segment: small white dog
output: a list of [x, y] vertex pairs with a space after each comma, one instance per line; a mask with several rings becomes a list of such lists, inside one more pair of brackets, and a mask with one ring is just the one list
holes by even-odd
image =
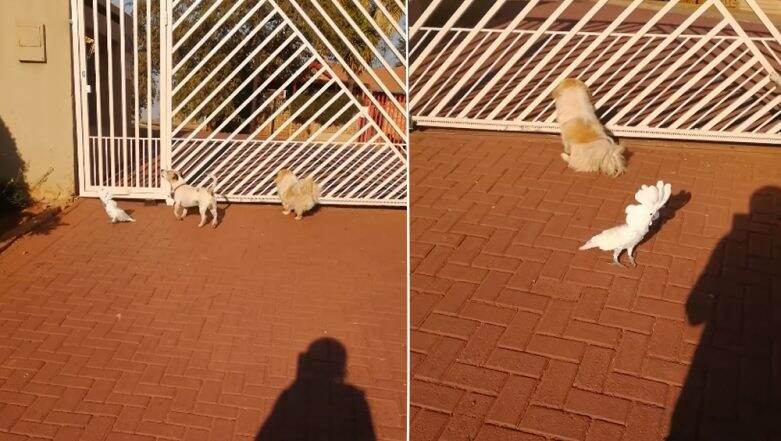
[[111, 194], [104, 188], [99, 189], [99, 197], [104, 206], [105, 210], [111, 221], [111, 223], [124, 222], [136, 222], [133, 218], [123, 210], [119, 208], [117, 203], [112, 198]]
[[623, 155], [624, 147], [615, 143], [607, 133], [597, 117], [588, 88], [582, 81], [574, 78], [567, 78], [560, 83], [553, 92], [564, 150], [561, 157], [574, 171], [587, 172], [601, 171], [607, 175], [615, 177], [625, 172], [626, 167]]
[[275, 180], [277, 191], [283, 206], [283, 214], [288, 215], [292, 209], [296, 214], [295, 220], [300, 220], [305, 212], [310, 210], [318, 203], [319, 199], [320, 187], [316, 184], [311, 176], [303, 180], [299, 180], [294, 173], [287, 169], [281, 169], [278, 172]]
[[212, 227], [216, 227], [218, 223], [218, 219], [217, 204], [214, 189], [216, 185], [216, 176], [210, 173], [209, 177], [213, 180], [211, 184], [208, 188], [196, 187], [186, 184], [178, 171], [162, 169], [161, 171], [162, 177], [171, 185], [171, 198], [174, 200], [173, 209], [174, 214], [179, 220], [183, 220], [187, 213], [187, 208], [198, 207], [201, 217], [200, 227], [204, 226], [207, 220], [206, 213], [210, 210], [212, 217]]

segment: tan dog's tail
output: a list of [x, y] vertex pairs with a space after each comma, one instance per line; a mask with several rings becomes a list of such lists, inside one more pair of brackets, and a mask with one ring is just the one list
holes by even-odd
[[315, 202], [319, 202], [320, 191], [320, 187], [314, 180], [314, 176], [310, 176], [303, 180], [302, 179], [300, 186], [302, 193], [309, 194]]
[[622, 145], [614, 143], [611, 139], [611, 144], [609, 148], [606, 149], [600, 163], [600, 170], [607, 175], [612, 177], [616, 177], [622, 174], [626, 171], [626, 166], [623, 154], [625, 149]]
[[205, 189], [213, 196], [214, 194], [214, 190], [216, 186], [217, 182], [217, 178], [215, 174], [211, 173], [207, 176], [212, 179], [212, 182], [210, 186]]

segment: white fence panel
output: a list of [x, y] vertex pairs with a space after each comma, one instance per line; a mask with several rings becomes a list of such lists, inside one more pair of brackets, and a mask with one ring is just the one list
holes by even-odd
[[78, 69], [81, 195], [92, 196], [102, 186], [126, 197], [165, 197], [167, 189], [159, 174], [160, 167], [177, 169], [190, 184], [205, 185], [213, 173], [218, 179], [217, 193], [229, 201], [258, 202], [277, 201], [273, 179], [280, 168], [289, 168], [301, 176], [313, 175], [323, 188], [322, 202], [333, 204], [405, 206], [406, 202], [407, 140], [405, 16], [404, 3], [391, 0], [73, 0], [75, 61]]
[[410, 107], [413, 121], [418, 125], [499, 130], [558, 132], [551, 92], [562, 79], [576, 76], [590, 86], [600, 118], [615, 135], [626, 136], [778, 144], [781, 140], [781, 33], [754, 0], [745, 1], [752, 13], [736, 12], [719, 0], [707, 0], [694, 5], [678, 1], [610, 1], [606, 0], [546, 2], [535, 0], [525, 2], [466, 0], [432, 0], [410, 29]]

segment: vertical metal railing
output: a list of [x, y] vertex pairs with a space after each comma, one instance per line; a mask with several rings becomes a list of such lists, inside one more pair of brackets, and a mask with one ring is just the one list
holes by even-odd
[[78, 79], [78, 105], [84, 110], [79, 118], [81, 195], [94, 195], [101, 186], [128, 197], [163, 197], [166, 191], [158, 173], [161, 167], [177, 168], [191, 184], [205, 185], [210, 174], [218, 175], [218, 193], [233, 201], [276, 201], [273, 175], [284, 166], [303, 176], [313, 174], [323, 187], [323, 203], [369, 205], [406, 205], [407, 138], [405, 4], [395, 0], [71, 0], [77, 33], [73, 43], [83, 52], [94, 39], [94, 57], [75, 57], [83, 77]]

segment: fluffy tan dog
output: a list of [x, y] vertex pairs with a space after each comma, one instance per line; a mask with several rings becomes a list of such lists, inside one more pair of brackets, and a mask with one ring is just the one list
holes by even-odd
[[560, 157], [574, 170], [581, 172], [590, 172], [601, 171], [607, 175], [615, 177], [625, 172], [626, 167], [623, 155], [624, 147], [614, 142], [597, 118], [591, 99], [591, 95], [586, 85], [578, 79], [569, 78], [562, 81], [553, 92], [564, 150]]
[[275, 180], [277, 191], [283, 206], [283, 214], [288, 215], [292, 209], [296, 214], [295, 220], [300, 220], [305, 212], [311, 210], [317, 203], [319, 199], [320, 187], [314, 181], [313, 176], [300, 180], [289, 169], [281, 169], [277, 174]]

